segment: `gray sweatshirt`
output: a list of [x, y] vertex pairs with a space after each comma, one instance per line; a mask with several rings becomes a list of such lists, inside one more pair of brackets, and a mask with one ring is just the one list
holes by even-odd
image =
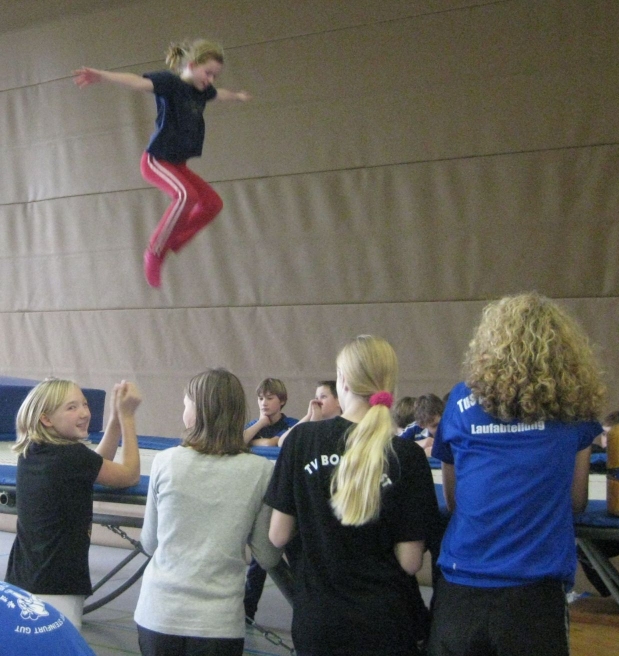
[[134, 618], [137, 624], [154, 631], [166, 634], [199, 637], [242, 638], [245, 634], [243, 598], [246, 568], [245, 547], [248, 543], [253, 555], [265, 569], [273, 567], [281, 558], [281, 551], [269, 543], [268, 534], [271, 509], [262, 502], [274, 467], [266, 458], [250, 454], [231, 456], [214, 456], [200, 454], [190, 448], [176, 447], [160, 452], [153, 461], [141, 541], [146, 552], [154, 556], [145, 571]]

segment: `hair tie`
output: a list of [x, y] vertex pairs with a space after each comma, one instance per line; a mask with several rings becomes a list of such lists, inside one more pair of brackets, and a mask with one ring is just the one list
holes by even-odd
[[390, 392], [386, 391], [379, 391], [370, 396], [369, 401], [370, 406], [383, 405], [387, 407], [387, 408], [391, 408], [393, 401], [393, 396]]

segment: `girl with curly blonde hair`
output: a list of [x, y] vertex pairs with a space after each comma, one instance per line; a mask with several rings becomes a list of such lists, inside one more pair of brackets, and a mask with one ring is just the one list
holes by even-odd
[[437, 585], [429, 656], [467, 656], [473, 654], [512, 656], [523, 653], [568, 656], [569, 649], [565, 590], [572, 586], [577, 565], [572, 514], [583, 510], [587, 503], [590, 445], [603, 428], [596, 420], [604, 401], [605, 389], [593, 351], [583, 330], [558, 304], [533, 292], [504, 298], [487, 306], [465, 357], [465, 381], [453, 388], [436, 435], [432, 454], [442, 461], [444, 495], [452, 515], [442, 543], [438, 564], [443, 574]]

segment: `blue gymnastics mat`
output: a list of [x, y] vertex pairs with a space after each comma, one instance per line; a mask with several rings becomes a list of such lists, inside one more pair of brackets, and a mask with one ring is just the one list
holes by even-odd
[[[32, 388], [38, 384], [39, 380], [0, 376], [0, 433], [4, 434], [15, 433], [15, 419], [20, 406]], [[90, 430], [95, 432], [103, 430], [103, 416], [105, 401], [105, 391], [99, 389], [81, 388], [90, 406], [91, 414]]]

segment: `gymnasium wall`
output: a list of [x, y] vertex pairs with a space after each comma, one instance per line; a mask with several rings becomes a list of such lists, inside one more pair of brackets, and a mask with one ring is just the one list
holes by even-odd
[[[209, 366], [226, 366], [240, 377], [249, 395], [251, 413], [256, 416], [253, 389], [266, 376], [282, 377], [289, 389], [288, 415], [303, 416], [318, 379], [334, 377], [334, 355], [350, 336], [371, 332], [388, 337], [400, 355], [400, 394], [444, 393], [459, 379], [461, 358], [486, 300], [531, 289], [566, 302], [599, 346], [610, 387], [609, 409], [619, 405], [618, 295], [619, 209], [619, 4], [614, 0], [337, 0], [184, 0], [182, 7], [168, 1], [146, 0], [74, 15], [0, 35], [0, 374], [21, 377], [68, 376], [89, 387], [109, 388], [118, 378], [136, 379], [145, 396], [138, 427], [142, 434], [179, 435], [183, 388], [191, 375]], [[163, 68], [163, 53], [170, 41], [203, 35], [222, 41], [227, 52], [221, 87], [251, 91], [255, 100], [246, 104], [212, 103], [206, 110], [207, 132], [204, 155], [190, 166], [212, 183], [225, 202], [222, 214], [179, 255], [166, 260], [161, 290], [149, 289], [142, 274], [142, 253], [168, 199], [141, 179], [138, 162], [154, 123], [154, 98], [103, 84], [78, 90], [70, 72], [81, 65], [139, 73]]]

